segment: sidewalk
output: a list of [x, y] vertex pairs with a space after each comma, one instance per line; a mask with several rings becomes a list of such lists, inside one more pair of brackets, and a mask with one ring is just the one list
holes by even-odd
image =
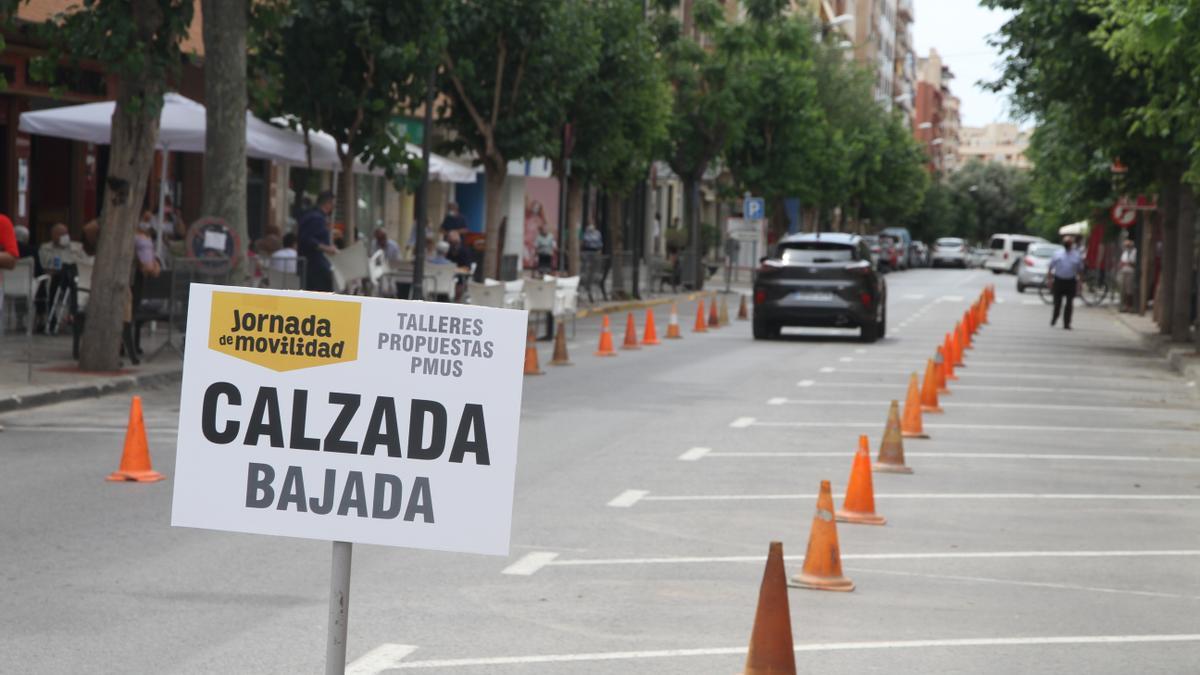
[[[0, 340], [0, 413], [76, 399], [99, 396], [178, 380], [182, 371], [182, 358], [170, 348], [136, 366], [126, 364], [120, 372], [88, 373], [79, 370], [71, 354], [71, 335], [34, 335], [32, 343], [32, 369], [27, 351], [26, 335], [5, 334]], [[163, 333], [152, 337], [147, 331], [142, 345], [147, 356], [152, 355], [165, 340]]]
[[1119, 313], [1114, 306], [1108, 310], [1116, 321], [1138, 334], [1147, 350], [1163, 358], [1188, 381], [1194, 396], [1200, 397], [1200, 369], [1200, 354], [1194, 345], [1183, 343], [1174, 343], [1160, 333], [1157, 326], [1149, 315]]
[[[23, 334], [6, 334], [0, 340], [0, 413], [84, 398], [94, 397], [151, 386], [172, 383], [180, 379], [182, 372], [182, 356], [168, 349], [136, 366], [127, 364], [119, 371], [100, 373], [81, 372], [71, 354], [71, 340], [69, 335], [50, 336], [38, 334], [33, 335], [32, 366], [30, 370], [27, 354], [27, 337]], [[677, 302], [683, 303], [723, 293], [723, 286], [702, 291], [656, 295], [645, 299], [600, 301], [579, 309], [576, 319], [628, 311]], [[143, 340], [143, 348], [148, 356], [153, 354], [165, 340], [165, 334], [151, 335], [146, 331]], [[737, 294], [747, 292], [745, 287], [734, 285], [730, 311], [737, 312]]]

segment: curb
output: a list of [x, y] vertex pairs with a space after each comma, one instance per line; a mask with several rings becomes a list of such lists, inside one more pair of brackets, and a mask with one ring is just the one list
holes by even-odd
[[[1200, 381], [1200, 352], [1194, 347], [1170, 341], [1166, 336], [1155, 333], [1147, 333], [1131, 323], [1119, 312], [1110, 309], [1110, 314], [1124, 326], [1138, 335], [1146, 349], [1155, 355], [1166, 360], [1171, 367], [1181, 375], [1191, 381]], [[1192, 388], [1193, 397], [1200, 397], [1200, 386]]]
[[70, 385], [19, 395], [12, 395], [0, 398], [0, 413], [4, 413], [69, 401], [103, 396], [144, 387], [175, 383], [181, 379], [182, 369], [167, 371], [142, 375], [128, 375], [88, 384]]
[[[577, 319], [629, 311], [678, 302], [689, 302], [701, 298], [714, 297], [718, 295], [726, 295], [725, 291], [707, 290], [652, 299], [627, 301], [604, 307], [584, 309], [577, 311], [575, 317]], [[740, 291], [734, 290], [727, 295], [737, 295]]]

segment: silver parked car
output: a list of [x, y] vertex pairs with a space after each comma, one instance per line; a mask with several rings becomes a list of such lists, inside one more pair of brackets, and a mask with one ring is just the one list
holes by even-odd
[[965, 269], [968, 265], [966, 243], [961, 238], [946, 237], [935, 240], [931, 256], [931, 267], [948, 266], [955, 266]]
[[1054, 254], [1064, 247], [1049, 243], [1034, 243], [1029, 246], [1025, 254], [1018, 263], [1017, 276], [1017, 290], [1022, 293], [1029, 287], [1036, 288], [1041, 285], [1045, 284], [1049, 269], [1050, 262]]

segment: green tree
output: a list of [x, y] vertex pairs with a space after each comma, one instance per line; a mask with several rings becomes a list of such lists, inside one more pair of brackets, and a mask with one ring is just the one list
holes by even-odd
[[[99, 222], [100, 228], [88, 313], [80, 354], [80, 367], [85, 370], [109, 371], [118, 369], [123, 318], [130, 310], [129, 280], [133, 254], [134, 224], [139, 220], [157, 141], [163, 96], [169, 82], [177, 77], [186, 54], [180, 48], [192, 22], [194, 3], [190, 0], [128, 0], [121, 2], [86, 1], [50, 18], [37, 32], [50, 48], [48, 56], [35, 62], [36, 76], [51, 80], [61, 60], [100, 62], [117, 80], [115, 108], [112, 119], [109, 164]], [[0, 15], [14, 17], [19, 0], [0, 1]]]
[[416, 108], [424, 98], [425, 78], [444, 46], [444, 33], [439, 29], [442, 3], [437, 0], [398, 3], [387, 0], [344, 0], [334, 3], [317, 0], [266, 0], [252, 3], [253, 36], [252, 67], [256, 83], [254, 107], [265, 115], [290, 115], [306, 134], [311, 130], [327, 131], [338, 143], [337, 153], [341, 164], [339, 198], [340, 216], [350, 234], [356, 230], [357, 197], [353, 169], [356, 158], [362, 157], [395, 179], [406, 173], [415, 159], [408, 155], [403, 138], [396, 133], [391, 123], [397, 110]]
[[731, 136], [743, 123], [748, 106], [738, 80], [744, 71], [743, 63], [746, 46], [739, 32], [730, 30], [723, 6], [714, 0], [695, 0], [681, 12], [676, 12], [677, 0], [657, 0], [652, 18], [659, 52], [672, 93], [672, 114], [668, 125], [669, 137], [666, 152], [666, 162], [683, 183], [683, 221], [688, 234], [689, 247], [693, 253], [692, 268], [684, 272], [695, 289], [702, 286], [701, 239], [698, 207], [698, 187], [705, 174], [724, 151]]
[[203, 174], [202, 213], [223, 219], [243, 242], [249, 241], [247, 223], [246, 112], [248, 106], [246, 53], [247, 49], [247, 29], [249, 9], [246, 0], [202, 0], [204, 23], [206, 134]]
[[499, 261], [503, 190], [509, 161], [538, 156], [553, 156], [567, 99], [582, 79], [595, 71], [597, 42], [583, 13], [567, 6], [563, 0], [466, 0], [447, 4], [445, 26], [448, 41], [441, 53], [443, 121], [454, 133], [453, 147], [473, 152], [486, 171], [486, 241], [483, 269], [486, 276], [495, 277]]
[[749, 191], [768, 200], [771, 227], [777, 234], [787, 230], [784, 198], [797, 197], [806, 205], [819, 199], [819, 177], [825, 152], [824, 111], [818, 106], [814, 54], [816, 48], [811, 21], [797, 16], [784, 17], [770, 12], [775, 5], [750, 4], [750, 21], [736, 28], [748, 45], [746, 58], [738, 83], [742, 99], [748, 102], [745, 119], [733, 132], [724, 157], [736, 181], [735, 192]]
[[[564, 120], [572, 125], [573, 140], [571, 176], [567, 184], [571, 213], [568, 218], [566, 249], [573, 274], [578, 272], [579, 248], [579, 223], [582, 211], [582, 191], [585, 181], [597, 186], [609, 195], [610, 203], [620, 200], [637, 182], [646, 178], [650, 163], [665, 142], [670, 108], [670, 93], [660, 64], [655, 55], [653, 37], [643, 14], [641, 3], [634, 0], [597, 0], [576, 7], [576, 11], [584, 13], [597, 43], [594, 72], [578, 81], [576, 89], [564, 106]], [[610, 237], [613, 252], [618, 254], [624, 247], [621, 227], [612, 227]], [[556, 152], [555, 173], [561, 177], [563, 172]]]

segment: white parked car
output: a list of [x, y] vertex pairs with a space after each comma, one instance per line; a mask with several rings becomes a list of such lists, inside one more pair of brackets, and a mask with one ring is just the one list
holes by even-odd
[[946, 237], [937, 239], [933, 245], [930, 261], [931, 267], [952, 266], [964, 268], [968, 266], [967, 257], [968, 253], [965, 241], [959, 238]]
[[985, 268], [992, 270], [996, 275], [1007, 272], [1015, 274], [1022, 258], [1031, 244], [1038, 243], [1048, 243], [1043, 238], [1030, 235], [1008, 234], [997, 234], [992, 236], [989, 245], [989, 256], [984, 264]]
[[1025, 256], [1020, 261], [1017, 273], [1017, 291], [1023, 293], [1028, 288], [1036, 288], [1046, 283], [1046, 278], [1049, 273], [1049, 264], [1054, 254], [1063, 248], [1061, 245], [1050, 243], [1036, 243], [1029, 246]]

